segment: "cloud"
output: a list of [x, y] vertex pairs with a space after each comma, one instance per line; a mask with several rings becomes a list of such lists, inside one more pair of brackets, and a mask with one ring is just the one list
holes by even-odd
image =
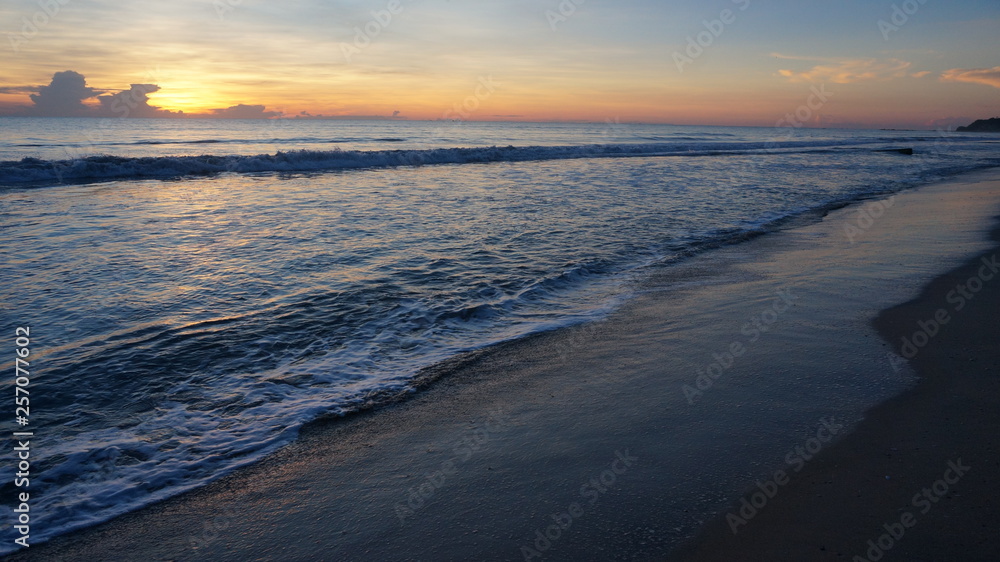
[[239, 119], [265, 119], [280, 116], [282, 112], [270, 111], [266, 111], [265, 105], [253, 105], [240, 104], [223, 109], [213, 109], [209, 117]]
[[1000, 66], [981, 69], [951, 69], [944, 72], [941, 77], [941, 81], [949, 81], [973, 83], [988, 85], [996, 88], [1000, 88]]
[[[879, 80], [886, 80], [906, 77], [912, 75], [909, 71], [911, 63], [897, 59], [854, 59], [836, 61], [829, 64], [820, 64], [806, 71], [798, 72], [791, 70], [779, 70], [779, 74], [793, 82], [807, 82], [812, 83], [829, 82], [841, 84], [846, 84]], [[788, 59], [792, 57], [782, 57]]]
[[36, 86], [0, 86], [0, 94], [21, 94], [26, 95], [38, 92], [40, 87]]
[[177, 113], [162, 109], [158, 107], [149, 105], [148, 94], [161, 90], [158, 85], [150, 84], [131, 84], [130, 89], [107, 95], [102, 95], [97, 98], [101, 105], [97, 112], [100, 116], [125, 118], [130, 117], [139, 118], [172, 117], [181, 116], [183, 112]]
[[802, 56], [794, 55], [788, 55], [776, 52], [772, 52], [769, 56], [783, 60], [790, 60], [814, 62], [820, 61], [831, 62], [839, 62], [841, 59], [826, 57]]
[[58, 117], [68, 117], [87, 116], [91, 109], [83, 104], [83, 100], [98, 96], [102, 91], [94, 89], [86, 85], [86, 81], [84, 75], [68, 70], [55, 73], [49, 85], [38, 87], [38, 94], [31, 94], [30, 98], [35, 105], [28, 110], [31, 115]]
[[[55, 117], [172, 117], [181, 115], [149, 105], [148, 94], [160, 90], [159, 86], [152, 84], [132, 84], [130, 89], [108, 94], [104, 91], [87, 86], [85, 77], [77, 72], [68, 70], [55, 73], [48, 86], [30, 87], [16, 87], [4, 88], [4, 93], [26, 93], [30, 91], [37, 91], [29, 96], [34, 105], [23, 108], [22, 114], [34, 116]], [[99, 103], [99, 106], [87, 105], [82, 102], [95, 97]]]
[[[267, 111], [264, 105], [252, 105], [240, 104], [221, 109], [214, 109], [206, 114], [186, 114], [182, 111], [174, 112], [150, 104], [149, 94], [160, 91], [160, 86], [153, 84], [131, 84], [129, 89], [117, 91], [108, 89], [97, 89], [89, 87], [84, 76], [77, 72], [69, 70], [55, 73], [48, 86], [0, 86], [0, 94], [27, 94], [34, 105], [28, 106], [6, 103], [0, 106], [0, 115], [17, 115], [55, 117], [102, 117], [135, 118], [198, 117], [249, 119], [263, 119], [281, 116], [281, 112]], [[99, 104], [85, 104], [84, 100], [95, 98]]]

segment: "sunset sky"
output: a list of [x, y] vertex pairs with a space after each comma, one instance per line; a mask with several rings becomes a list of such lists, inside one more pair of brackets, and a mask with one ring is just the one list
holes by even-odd
[[[811, 116], [811, 126], [928, 128], [1000, 115], [1000, 3], [995, 0], [849, 0], [806, 2], [799, 0], [455, 0], [176, 0], [122, 2], [109, 0], [5, 0], [1, 6], [0, 114], [58, 114], [62, 103], [82, 102], [90, 111], [107, 113], [116, 105], [110, 96], [137, 83], [139, 97], [149, 96], [130, 116], [170, 116], [169, 112], [223, 116], [376, 116], [415, 119], [460, 118], [474, 120], [572, 120], [768, 126], [809, 101], [812, 88], [823, 88], [828, 98]], [[80, 74], [87, 84], [72, 86], [71, 74], [41, 95], [39, 89], [64, 70]]]

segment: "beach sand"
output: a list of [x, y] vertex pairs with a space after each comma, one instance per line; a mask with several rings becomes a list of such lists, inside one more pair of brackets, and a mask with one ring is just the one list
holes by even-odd
[[[946, 293], [975, 274], [1000, 237], [987, 238], [1000, 207], [1000, 181], [994, 172], [976, 174], [898, 195], [888, 202], [872, 201], [831, 212], [824, 220], [711, 251], [657, 272], [637, 287], [638, 295], [604, 321], [543, 334], [472, 353], [435, 368], [440, 378], [404, 401], [375, 411], [310, 425], [293, 445], [206, 487], [30, 549], [30, 559], [93, 560], [659, 560], [671, 555], [680, 560], [850, 560], [908, 510], [916, 519], [883, 559], [985, 559], [996, 547], [992, 483], [997, 470], [996, 314], [999, 282], [989, 282], [958, 312]], [[771, 475], [784, 468], [790, 478], [733, 536], [725, 517]], [[911, 335], [942, 307], [951, 317], [907, 365], [892, 358], [902, 334]], [[925, 514], [911, 504], [912, 496], [945, 476], [949, 461], [971, 466]], [[809, 443], [825, 424], [844, 427], [795, 473], [785, 454]], [[714, 372], [719, 376], [693, 395], [699, 372]]]
[[[854, 432], [813, 459], [796, 478], [772, 498], [745, 525], [728, 515], [739, 516], [742, 501], [706, 526], [696, 538], [673, 553], [671, 560], [821, 560], [994, 561], [1000, 557], [1000, 506], [997, 483], [1000, 476], [1000, 282], [1000, 246], [996, 246], [932, 281], [915, 299], [882, 312], [873, 322], [881, 336], [892, 343], [896, 353], [907, 356], [920, 378], [916, 387], [870, 410]], [[991, 240], [1000, 244], [1000, 226], [992, 231]]]

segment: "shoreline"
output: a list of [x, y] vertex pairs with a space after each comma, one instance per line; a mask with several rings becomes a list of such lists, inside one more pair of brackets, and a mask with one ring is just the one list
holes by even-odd
[[[989, 235], [994, 247], [930, 281], [917, 298], [883, 311], [871, 322], [900, 358], [906, 357], [919, 376], [917, 386], [867, 411], [866, 420], [851, 433], [821, 452], [793, 481], [784, 483], [765, 503], [752, 496], [765, 488], [749, 489], [739, 503], [719, 515], [670, 556], [669, 560], [967, 560], [994, 560], [1000, 549], [1000, 539], [994, 531], [1000, 520], [995, 482], [1000, 476], [1000, 442], [994, 429], [1000, 425], [1000, 356], [996, 310], [1000, 310], [1000, 263], [1000, 227], [998, 223]], [[744, 497], [765, 504], [759, 509], [745, 507]]]
[[[638, 355], [647, 345], [645, 333], [631, 334], [627, 329], [626, 322], [604, 321], [533, 336], [492, 347], [439, 364], [440, 372], [456, 371], [456, 377], [445, 377], [406, 401], [353, 415], [349, 419], [315, 422], [304, 428], [295, 444], [254, 465], [195, 490], [94, 527], [61, 536], [35, 548], [39, 556], [91, 558], [126, 547], [139, 556], [166, 559], [178, 557], [239, 559], [243, 556], [276, 556], [282, 552], [280, 543], [260, 551], [261, 542], [247, 530], [269, 527], [265, 513], [276, 505], [290, 512], [281, 518], [285, 536], [309, 540], [314, 549], [329, 548], [317, 516], [335, 499], [360, 501], [360, 505], [388, 505], [376, 519], [368, 510], [354, 511], [359, 524], [339, 529], [341, 539], [356, 556], [377, 547], [377, 540], [359, 528], [366, 523], [379, 530], [374, 536], [401, 535], [415, 549], [407, 556], [458, 560], [486, 544], [506, 541], [499, 531], [492, 534], [481, 525], [460, 525], [447, 531], [463, 538], [451, 541], [443, 533], [419, 547], [412, 542], [426, 536], [426, 529], [389, 524], [438, 517], [431, 527], [444, 532], [449, 510], [472, 510], [483, 500], [506, 501], [499, 492], [480, 490], [484, 481], [516, 492], [520, 508], [531, 504], [533, 495], [556, 496], [544, 502], [545, 507], [522, 509], [528, 528], [540, 526], [550, 505], [572, 513], [573, 490], [595, 473], [602, 476], [609, 470], [623, 481], [634, 474], [625, 459], [649, 457], [629, 450], [630, 423], [611, 431], [613, 439], [597, 439], [588, 433], [549, 422], [531, 425], [551, 407], [578, 407], [574, 400], [582, 397], [596, 405], [620, 390], [606, 380], [608, 366], [624, 372], [648, 360], [623, 354], [621, 348]], [[371, 476], [378, 485], [399, 489], [392, 481], [409, 480], [401, 489], [431, 485], [434, 489], [471, 497], [453, 498], [448, 508], [414, 507], [405, 498], [365, 486], [369, 467], [388, 467], [383, 475]], [[539, 440], [538, 431], [550, 430], [578, 439], [578, 447], [593, 453], [586, 461], [549, 454], [531, 461], [521, 459], [518, 445]], [[632, 490], [608, 486], [588, 488], [602, 504], [622, 505], [656, 487], [656, 475], [646, 472]], [[598, 512], [580, 519], [592, 534], [579, 542], [584, 553], [596, 545], [622, 543], [601, 540], [599, 528], [609, 514]], [[538, 374], [543, 373], [585, 388], [561, 397], [552, 392], [554, 383]], [[684, 532], [650, 541], [656, 556], [671, 549]], [[532, 485], [523, 481], [526, 467], [541, 461], [543, 481]], [[702, 276], [686, 265], [683, 283], [712, 283], [717, 272]], [[274, 497], [273, 491], [295, 489], [297, 499], [322, 496], [302, 502]], [[740, 248], [729, 250], [731, 263], [717, 268], [739, 267]], [[640, 418], [645, 427], [658, 432], [660, 420]], [[562, 371], [570, 361], [581, 375], [567, 378]], [[678, 325], [668, 325], [660, 333], [669, 341]], [[757, 246], [771, 247], [785, 243], [780, 240], [762, 240]], [[436, 468], [421, 476], [409, 465]], [[668, 410], [680, 407], [673, 396], [664, 403]], [[601, 413], [603, 419], [613, 427], [615, 413]], [[739, 479], [727, 483], [733, 490], [744, 487]], [[701, 290], [672, 287], [671, 294]], [[405, 448], [416, 439], [427, 448]], [[417, 452], [436, 457], [429, 461], [418, 458]], [[326, 463], [336, 467], [331, 471], [315, 468]], [[640, 382], [656, 381], [644, 371]], [[511, 384], [520, 389], [511, 402]], [[339, 486], [331, 486], [331, 474], [337, 475]], [[634, 556], [648, 551], [633, 545]], [[508, 559], [510, 551], [490, 555]], [[590, 345], [600, 349], [585, 358]], [[249, 510], [250, 522], [238, 521]], [[715, 513], [713, 506], [702, 506], [703, 511]], [[843, 209], [852, 209], [868, 202], [863, 201]], [[413, 515], [397, 508], [406, 505]]]

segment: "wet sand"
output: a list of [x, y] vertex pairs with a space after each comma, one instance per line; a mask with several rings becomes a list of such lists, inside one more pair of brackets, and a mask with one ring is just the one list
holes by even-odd
[[[755, 498], [764, 507], [758, 511], [739, 502], [714, 520], [694, 539], [673, 553], [671, 560], [908, 560], [997, 560], [1000, 555], [1000, 492], [996, 483], [1000, 480], [1000, 292], [1000, 226], [992, 231], [991, 240], [998, 245], [932, 281], [917, 298], [882, 312], [873, 322], [881, 336], [893, 344], [894, 353], [907, 358], [920, 379], [915, 388], [868, 411], [866, 418], [848, 437], [824, 450], [771, 499]], [[753, 487], [743, 497], [752, 500], [758, 489]]]
[[[30, 549], [14, 559], [104, 560], [599, 560], [664, 559], [751, 560], [851, 559], [909, 509], [916, 519], [884, 559], [971, 559], [992, 551], [996, 514], [990, 486], [997, 470], [996, 439], [996, 286], [988, 283], [958, 312], [946, 295], [996, 243], [985, 236], [1000, 207], [1000, 184], [994, 171], [895, 196], [890, 204], [863, 203], [832, 212], [822, 221], [709, 252], [657, 272], [639, 286], [637, 296], [605, 321], [540, 335], [473, 353], [437, 367], [443, 377], [403, 402], [349, 418], [312, 424], [297, 442], [269, 458], [206, 487]], [[724, 514], [779, 469], [789, 470], [789, 480], [733, 535]], [[941, 307], [953, 316], [909, 362], [889, 360], [902, 332], [911, 334]], [[912, 496], [945, 476], [949, 460], [971, 466], [925, 514], [911, 504]], [[830, 440], [795, 473], [785, 454], [821, 435], [825, 424]], [[871, 222], [859, 219], [861, 209], [880, 210]], [[920, 287], [967, 259], [966, 267]], [[918, 300], [880, 312], [919, 295]]]

